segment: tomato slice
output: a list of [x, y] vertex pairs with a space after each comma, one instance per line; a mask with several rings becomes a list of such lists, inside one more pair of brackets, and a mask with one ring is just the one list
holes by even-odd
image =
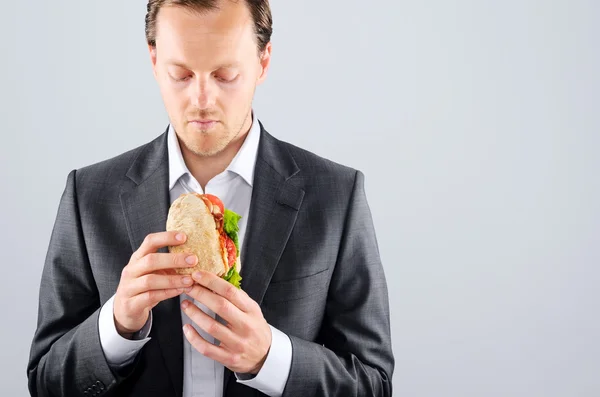
[[222, 214], [224, 214], [224, 206], [222, 202], [217, 196], [210, 194], [204, 194], [205, 197], [214, 205], [218, 206]]
[[232, 239], [225, 235], [225, 246], [227, 251], [228, 257], [228, 262], [229, 268], [234, 267], [236, 262], [237, 254], [235, 245]]

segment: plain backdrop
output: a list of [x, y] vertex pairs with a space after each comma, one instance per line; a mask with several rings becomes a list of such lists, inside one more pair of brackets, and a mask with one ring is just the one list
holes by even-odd
[[[279, 138], [363, 171], [390, 292], [393, 345], [396, 361], [393, 395], [417, 397], [442, 396], [600, 396], [600, 157], [600, 50], [600, 2], [589, 0], [430, 1], [274, 0], [273, 62], [268, 80], [258, 89], [254, 107], [268, 130]], [[87, 1], [0, 1], [0, 144], [2, 275], [0, 282], [1, 349], [0, 394], [4, 396], [26, 396], [26, 366], [36, 322], [39, 281], [58, 202], [70, 170], [102, 160], [148, 142], [164, 131], [168, 121], [151, 69], [144, 37], [145, 0]]]

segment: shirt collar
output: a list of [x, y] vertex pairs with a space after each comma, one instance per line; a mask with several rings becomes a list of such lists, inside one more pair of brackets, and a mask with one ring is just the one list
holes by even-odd
[[[233, 159], [224, 172], [232, 172], [239, 175], [252, 187], [253, 181], [256, 160], [260, 138], [260, 126], [253, 110], [252, 112], [252, 125], [241, 147]], [[191, 177], [193, 177], [186, 165], [184, 160], [176, 133], [172, 125], [169, 125], [167, 143], [168, 147], [169, 175], [169, 190], [172, 190], [175, 184], [183, 175], [187, 174]]]

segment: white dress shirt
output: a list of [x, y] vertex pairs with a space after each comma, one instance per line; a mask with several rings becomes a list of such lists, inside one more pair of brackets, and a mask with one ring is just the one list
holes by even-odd
[[[253, 111], [252, 126], [242, 146], [226, 170], [212, 178], [207, 184], [204, 191], [189, 171], [184, 161], [176, 134], [172, 126], [169, 127], [168, 136], [169, 172], [169, 190], [171, 203], [183, 193], [194, 192], [212, 194], [220, 198], [223, 202], [225, 207], [241, 215], [238, 237], [241, 245], [244, 240], [251, 198], [255, 164], [260, 138], [260, 127]], [[235, 374], [238, 382], [258, 390], [270, 396], [281, 396], [287, 382], [292, 358], [292, 346], [288, 336], [270, 325], [272, 334], [272, 344], [264, 364], [259, 373], [255, 377], [245, 374]], [[202, 355], [194, 349], [184, 336], [183, 365], [184, 376], [183, 387], [183, 397], [222, 397], [224, 368], [222, 364]], [[152, 325], [152, 315], [134, 340], [125, 339], [119, 335], [114, 324], [113, 309], [114, 295], [101, 309], [99, 323], [100, 341], [109, 365], [116, 369], [130, 364], [142, 347], [150, 340], [149, 335]], [[215, 340], [201, 329], [182, 311], [182, 325], [191, 324], [205, 340], [215, 344]], [[185, 299], [192, 301], [207, 314], [215, 318], [215, 313], [183, 293], [180, 297], [180, 303]]]

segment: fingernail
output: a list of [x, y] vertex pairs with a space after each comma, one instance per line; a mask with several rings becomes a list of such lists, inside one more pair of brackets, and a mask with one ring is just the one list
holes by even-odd
[[189, 255], [191, 256], [186, 257], [185, 261], [190, 265], [194, 265], [196, 261], [196, 259], [194, 255]]
[[183, 301], [182, 304], [182, 306], [184, 310], [188, 308], [189, 304], [189, 302], [187, 301]]
[[184, 277], [182, 280], [183, 283], [186, 284], [190, 284], [192, 283], [192, 279], [189, 277]]
[[179, 241], [184, 241], [185, 239], [185, 235], [181, 233], [179, 233], [176, 235], [176, 239]]
[[192, 276], [194, 279], [199, 280], [201, 277], [201, 273], [199, 272], [194, 272]]
[[183, 329], [184, 334], [187, 336], [191, 335], [190, 334], [190, 331], [188, 327], [186, 326], [184, 326]]

